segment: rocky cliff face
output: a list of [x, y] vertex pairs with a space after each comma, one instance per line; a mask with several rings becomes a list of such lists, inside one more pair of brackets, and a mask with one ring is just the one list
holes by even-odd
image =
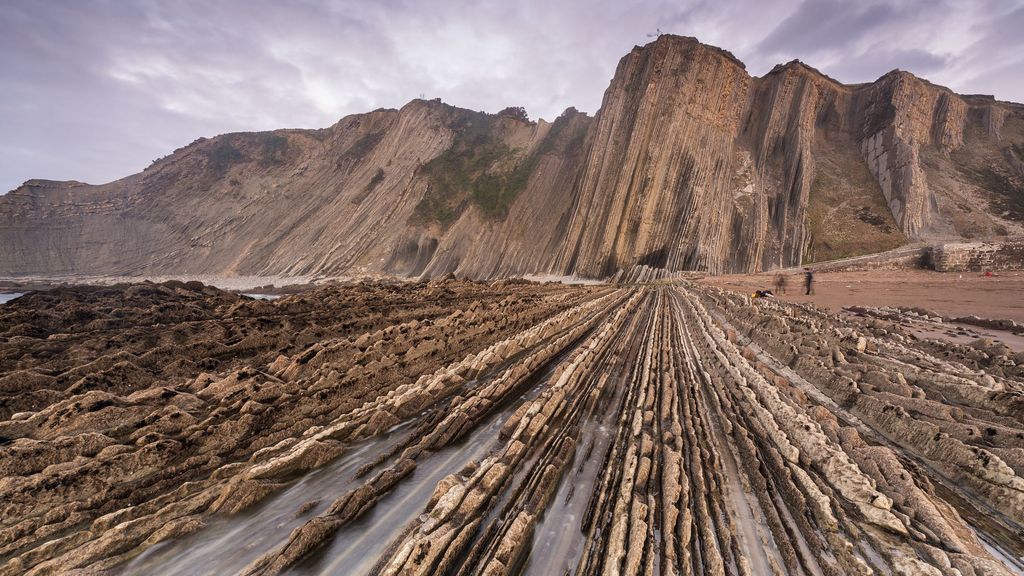
[[595, 118], [570, 109], [553, 122], [531, 122], [513, 108], [492, 116], [419, 99], [402, 108], [349, 116], [327, 129], [230, 134], [198, 141], [158, 161], [142, 173], [102, 186], [34, 180], [0, 198], [0, 275], [116, 274], [353, 275], [368, 273], [438, 276], [449, 273], [480, 278], [535, 272], [603, 277], [637, 264], [673, 270], [749, 271], [879, 251], [911, 241], [944, 238], [990, 239], [1024, 232], [1024, 106], [980, 96], [962, 96], [898, 70], [865, 85], [844, 85], [797, 61], [778, 67], [762, 78], [752, 77], [732, 54], [685, 37], [663, 36], [623, 57]]

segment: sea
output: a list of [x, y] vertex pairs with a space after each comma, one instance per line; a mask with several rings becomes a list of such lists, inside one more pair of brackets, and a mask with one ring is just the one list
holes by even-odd
[[12, 293], [0, 293], [0, 304], [4, 304], [24, 294], [23, 292], [16, 292]]

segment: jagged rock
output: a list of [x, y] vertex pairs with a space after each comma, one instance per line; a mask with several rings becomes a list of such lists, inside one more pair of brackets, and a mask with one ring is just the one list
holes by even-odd
[[[353, 563], [379, 574], [518, 573], [526, 563], [542, 573], [866, 574], [873, 572], [1010, 574], [1003, 562], [1023, 548], [1010, 527], [1024, 523], [1024, 456], [1021, 444], [1024, 389], [990, 365], [966, 366], [974, 347], [877, 336], [865, 317], [841, 317], [807, 306], [738, 296], [700, 285], [659, 283], [630, 287], [437, 281], [411, 284], [351, 283], [258, 305], [203, 287], [183, 296], [184, 285], [119, 288], [94, 301], [77, 322], [54, 319], [75, 315], [77, 292], [44, 295], [55, 316], [39, 313], [30, 339], [0, 340], [0, 357], [25, 372], [51, 374], [53, 401], [0, 420], [1, 574], [103, 573], [159, 543], [164, 551], [142, 557], [147, 571], [160, 574], [170, 561], [189, 570], [188, 532], [203, 539], [206, 523], [245, 523], [262, 513], [254, 504], [272, 498], [272, 521], [244, 559], [227, 546], [216, 557], [204, 556], [204, 570], [262, 575], [283, 573], [355, 533], [389, 534], [375, 559], [358, 552], [329, 559], [337, 572]], [[72, 390], [70, 385], [93, 373], [115, 381], [122, 361], [150, 374], [143, 389]], [[149, 317], [149, 305], [105, 313], [106, 302], [164, 302], [177, 320], [151, 325], [151, 335], [123, 318]], [[346, 459], [324, 494], [308, 494], [318, 477], [283, 486], [341, 456]], [[177, 355], [194, 361], [187, 370], [171, 352], [144, 360], [147, 336], [177, 344]], [[0, 328], [23, 325], [32, 311], [19, 302], [0, 309]], [[206, 362], [204, 356], [245, 341], [253, 347], [234, 361]], [[103, 350], [80, 345], [103, 323]], [[74, 338], [41, 336], [60, 321]], [[310, 339], [291, 329], [309, 321]], [[229, 318], [208, 311], [214, 301]], [[320, 508], [320, 495], [335, 500]]]
[[[475, 113], [433, 101], [415, 100], [402, 107], [346, 116], [327, 129], [228, 134], [193, 142], [134, 175], [103, 185], [31, 180], [0, 198], [0, 274], [7, 276], [83, 274], [249, 274], [358, 276], [380, 273], [417, 277], [490, 279], [521, 274], [563, 274], [646, 282], [676, 279], [679, 270], [751, 271], [881, 251], [915, 240], [968, 236], [979, 239], [1024, 233], [1019, 205], [1011, 200], [1024, 190], [1019, 157], [1024, 106], [958, 94], [898, 70], [867, 84], [845, 85], [795, 60], [756, 78], [729, 52], [669, 33], [623, 57], [594, 119], [571, 108], [552, 122], [530, 122], [520, 115]], [[202, 291], [202, 285], [177, 283], [168, 292]], [[133, 246], [131, 251], [109, 251], [109, 237]], [[9, 335], [32, 335], [30, 323], [9, 327]], [[249, 302], [229, 305], [226, 310], [248, 308]]]

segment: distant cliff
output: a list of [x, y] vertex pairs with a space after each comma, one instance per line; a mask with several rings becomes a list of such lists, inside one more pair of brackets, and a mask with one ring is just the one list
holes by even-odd
[[518, 108], [488, 115], [417, 99], [402, 108], [349, 116], [328, 129], [229, 134], [200, 140], [156, 162], [141, 173], [102, 186], [34, 180], [0, 198], [0, 276], [86, 274], [353, 275], [375, 273], [415, 276], [461, 275], [477, 279], [533, 272], [603, 277], [636, 264], [673, 270], [750, 271], [880, 251], [919, 239], [989, 239], [1024, 233], [1024, 106], [981, 96], [962, 96], [898, 70], [869, 84], [844, 85], [797, 61], [777, 67], [762, 78], [751, 77], [732, 54], [687, 38], [667, 35], [623, 57], [594, 119], [571, 108], [553, 122], [530, 122]]

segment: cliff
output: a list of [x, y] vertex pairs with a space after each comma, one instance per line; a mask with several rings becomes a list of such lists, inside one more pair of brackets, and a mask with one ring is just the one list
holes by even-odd
[[353, 275], [368, 273], [486, 278], [533, 272], [604, 277], [637, 264], [672, 270], [751, 271], [881, 251], [915, 240], [989, 240], [1024, 232], [1024, 106], [981, 96], [962, 96], [898, 70], [869, 84], [844, 85], [795, 60], [754, 78], [732, 54], [687, 38], [666, 35], [622, 58], [595, 118], [570, 109], [553, 122], [531, 122], [516, 108], [488, 115], [416, 99], [402, 108], [349, 116], [327, 129], [230, 134], [200, 140], [156, 162], [141, 173], [102, 186], [33, 180], [0, 198], [0, 275], [124, 274]]

